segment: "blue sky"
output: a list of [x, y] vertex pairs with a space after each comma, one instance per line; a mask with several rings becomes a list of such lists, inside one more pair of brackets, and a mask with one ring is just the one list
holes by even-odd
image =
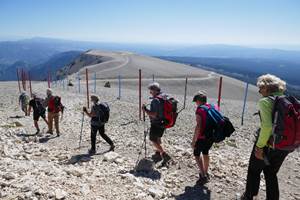
[[217, 43], [245, 45], [300, 45], [300, 1], [296, 0], [183, 0], [0, 0], [0, 38], [27, 38], [36, 36], [89, 41], [123, 42], [130, 43], [148, 43], [159, 44], [163, 43], [184, 44], [213, 44]]

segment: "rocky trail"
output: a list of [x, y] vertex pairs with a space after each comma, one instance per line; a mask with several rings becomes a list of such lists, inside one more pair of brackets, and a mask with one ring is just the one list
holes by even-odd
[[[237, 193], [242, 193], [244, 189], [249, 156], [252, 148], [255, 132], [259, 125], [259, 118], [253, 116], [257, 109], [255, 102], [248, 102], [244, 126], [240, 126], [240, 115], [242, 107], [242, 102], [237, 100], [223, 100], [221, 107], [222, 111], [230, 118], [236, 127], [236, 132], [230, 138], [219, 144], [215, 144], [210, 152], [211, 158], [210, 172], [211, 176], [210, 182], [201, 187], [195, 185], [198, 177], [197, 169], [190, 146], [194, 127], [194, 106], [191, 102], [191, 95], [187, 100], [187, 108], [180, 113], [176, 126], [165, 133], [163, 139], [163, 144], [174, 160], [168, 167], [161, 167], [159, 162], [149, 173], [139, 173], [133, 172], [142, 147], [144, 126], [143, 122], [138, 120], [138, 100], [136, 91], [129, 89], [123, 89], [121, 100], [116, 100], [115, 88], [97, 87], [97, 93], [101, 100], [109, 103], [111, 110], [110, 120], [106, 127], [106, 131], [115, 143], [116, 147], [115, 152], [107, 152], [109, 146], [98, 136], [97, 154], [91, 157], [87, 156], [87, 151], [90, 146], [90, 135], [89, 120], [85, 116], [82, 145], [78, 149], [82, 114], [81, 109], [86, 103], [86, 95], [60, 89], [54, 88], [54, 93], [62, 97], [62, 101], [67, 109], [60, 124], [62, 136], [58, 137], [46, 134], [46, 125], [41, 119], [39, 123], [42, 131], [39, 136], [31, 135], [36, 132], [33, 125], [32, 114], [30, 117], [14, 118], [22, 115], [17, 103], [18, 95], [15, 82], [2, 82], [0, 89], [1, 93], [0, 110], [0, 199], [74, 199], [123, 200], [142, 200], [165, 199], [186, 200], [215, 199], [226, 200], [235, 199]], [[279, 173], [281, 200], [300, 200], [300, 152], [293, 152], [288, 156]], [[44, 96], [46, 89], [46, 83], [35, 83], [34, 89]], [[258, 199], [265, 199], [265, 184], [262, 180]], [[153, 152], [147, 139], [148, 158]], [[146, 89], [143, 94], [144, 99], [148, 98]], [[183, 96], [173, 95], [182, 101]]]

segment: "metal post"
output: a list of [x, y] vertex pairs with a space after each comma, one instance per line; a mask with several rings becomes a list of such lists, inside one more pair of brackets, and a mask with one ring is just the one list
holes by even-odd
[[121, 77], [119, 74], [118, 78], [119, 92], [118, 100], [119, 99], [120, 101], [121, 97]]
[[86, 67], [86, 87], [87, 101], [87, 108], [89, 108], [89, 90], [88, 77], [88, 70]]
[[19, 94], [21, 91], [20, 80], [19, 73], [19, 69], [17, 67], [17, 78], [18, 82]]
[[141, 103], [142, 105], [141, 100], [141, 69], [139, 69], [139, 120], [141, 120]]
[[96, 93], [96, 80], [97, 76], [96, 75], [96, 71], [94, 74], [94, 93]]
[[247, 81], [246, 86], [245, 93], [243, 107], [242, 113], [241, 124], [242, 126], [244, 123], [244, 114], [246, 105], [248, 90], [249, 84]]
[[29, 71], [28, 73], [29, 84], [30, 94], [31, 98], [32, 96], [32, 91], [31, 78]]
[[221, 98], [222, 86], [222, 78], [223, 78], [221, 75], [219, 82], [219, 87], [218, 100], [218, 108], [220, 109]]
[[186, 77], [185, 86], [184, 98], [184, 102], [183, 109], [185, 109], [186, 105], [186, 99], [187, 93], [187, 89], [188, 77]]

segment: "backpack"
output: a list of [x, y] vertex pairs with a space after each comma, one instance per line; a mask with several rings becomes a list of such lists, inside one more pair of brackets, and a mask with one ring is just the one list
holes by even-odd
[[45, 108], [43, 105], [44, 105], [44, 100], [40, 98], [35, 98], [34, 101], [36, 105], [37, 112], [40, 114], [45, 114], [46, 109]]
[[64, 107], [61, 102], [61, 97], [57, 96], [55, 96], [50, 99], [48, 107], [50, 112], [54, 112], [57, 113], [61, 111], [62, 112], [64, 111]]
[[271, 96], [267, 97], [273, 101], [272, 118], [273, 127], [272, 130], [272, 134], [268, 142], [268, 144], [273, 146], [274, 149], [290, 151], [294, 151], [296, 149], [300, 146], [300, 103], [295, 97], [291, 96], [287, 96], [283, 95], [284, 96], [277, 96], [275, 97]]
[[97, 117], [96, 121], [100, 122], [101, 126], [102, 125], [108, 122], [109, 120], [110, 114], [110, 110], [109, 105], [105, 102], [102, 103], [94, 105], [96, 106], [96, 110], [99, 115], [97, 115]]
[[27, 104], [28, 103], [28, 99], [29, 99], [28, 95], [24, 94], [21, 94], [19, 100], [20, 98], [21, 103], [23, 104]]
[[206, 105], [202, 105], [198, 107], [201, 108], [206, 111], [207, 115], [206, 120], [206, 126], [204, 132], [206, 138], [216, 143], [223, 141], [226, 137], [230, 137], [231, 135], [235, 130], [233, 126], [228, 117], [223, 116], [219, 111], [217, 111], [213, 105], [210, 105], [210, 107], [207, 107]]
[[165, 128], [170, 128], [174, 126], [175, 125], [178, 114], [177, 111], [177, 107], [178, 101], [172, 97], [168, 97], [167, 95], [160, 95], [156, 97], [163, 105], [163, 111], [162, 122], [162, 126]]

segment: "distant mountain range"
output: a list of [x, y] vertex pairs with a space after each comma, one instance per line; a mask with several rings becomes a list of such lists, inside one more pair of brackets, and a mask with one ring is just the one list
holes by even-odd
[[4, 42], [0, 42], [0, 80], [16, 80], [16, 68], [25, 68], [31, 71], [35, 79], [43, 80], [48, 71], [55, 71], [70, 64], [82, 52], [91, 49], [97, 49], [109, 51], [129, 51], [134, 53], [160, 57], [166, 59], [190, 64], [196, 67], [200, 66], [227, 73], [234, 77], [243, 76], [254, 79], [259, 75], [263, 73], [273, 73], [287, 80], [289, 84], [300, 87], [300, 83], [297, 77], [300, 71], [300, 51], [291, 51], [275, 49], [252, 48], [248, 47], [228, 45], [198, 45], [194, 46], [182, 45], [160, 45], [138, 44], [125, 44], [97, 42], [88, 42], [43, 38], [33, 38], [24, 40]]

